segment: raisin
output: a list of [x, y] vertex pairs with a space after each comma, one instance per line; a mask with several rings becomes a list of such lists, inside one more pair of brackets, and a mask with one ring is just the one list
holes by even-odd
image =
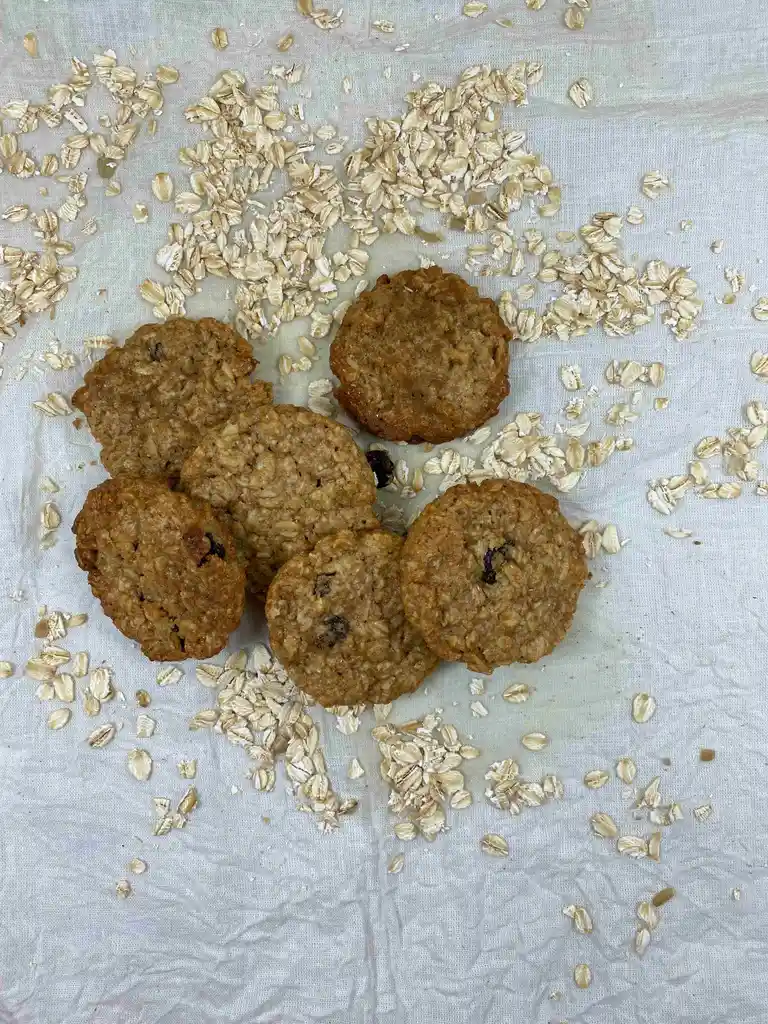
[[161, 342], [158, 341], [148, 344], [148, 352], [149, 356], [152, 361], [161, 361], [164, 357], [165, 353]]
[[209, 545], [209, 551], [204, 554], [197, 563], [199, 568], [206, 564], [210, 557], [217, 557], [221, 559], [226, 559], [226, 550], [224, 546], [215, 540], [214, 536], [210, 532], [206, 532], [204, 536]]
[[385, 451], [379, 450], [371, 450], [366, 453], [366, 458], [375, 476], [377, 488], [382, 488], [387, 486], [392, 480], [394, 476], [394, 465], [390, 457]]
[[508, 541], [497, 547], [487, 549], [483, 558], [483, 570], [481, 576], [482, 582], [489, 585], [494, 585], [497, 581], [497, 570], [500, 565], [505, 559], [511, 547], [514, 547], [514, 542]]
[[331, 588], [331, 579], [336, 573], [322, 573], [317, 576], [314, 586], [313, 591], [314, 596], [321, 597], [327, 596], [330, 592]]
[[333, 648], [347, 637], [349, 630], [349, 623], [345, 617], [338, 615], [332, 615], [325, 619], [324, 624], [324, 632], [318, 636], [316, 643], [320, 648]]

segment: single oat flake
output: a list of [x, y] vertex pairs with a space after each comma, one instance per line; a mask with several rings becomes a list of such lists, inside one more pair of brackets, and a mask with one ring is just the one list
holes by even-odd
[[148, 865], [145, 861], [139, 858], [134, 858], [128, 863], [128, 868], [131, 873], [138, 875], [145, 873], [147, 870]]
[[502, 696], [505, 701], [512, 703], [521, 703], [527, 700], [531, 694], [531, 688], [526, 684], [520, 683], [518, 684], [513, 684], [503, 691]]
[[139, 781], [147, 781], [152, 773], [153, 762], [151, 757], [147, 751], [137, 747], [129, 752], [127, 762], [129, 772], [133, 777]]
[[509, 847], [507, 842], [502, 836], [495, 834], [487, 834], [480, 840], [480, 849], [489, 856], [504, 857], [509, 857]]
[[592, 85], [586, 78], [580, 78], [571, 85], [568, 91], [569, 97], [576, 106], [582, 109], [592, 103], [594, 96]]
[[98, 727], [89, 734], [87, 741], [90, 746], [99, 749], [104, 747], [110, 743], [115, 737], [117, 729], [115, 723], [107, 723]]
[[48, 720], [48, 725], [51, 730], [59, 730], [67, 725], [71, 718], [71, 710], [68, 708], [60, 708], [51, 713]]
[[405, 858], [404, 853], [396, 854], [389, 863], [387, 870], [389, 874], [398, 874], [403, 870]]
[[618, 827], [612, 818], [607, 814], [603, 812], [597, 812], [591, 816], [590, 822], [593, 832], [600, 837], [612, 839], [618, 837]]
[[650, 198], [656, 198], [669, 191], [670, 187], [669, 179], [664, 175], [656, 170], [645, 174], [642, 179], [641, 188], [643, 194]]
[[133, 892], [131, 884], [126, 878], [117, 882], [115, 889], [117, 896], [123, 899], [127, 899]]
[[636, 776], [637, 770], [635, 762], [629, 756], [624, 756], [617, 761], [616, 768], [616, 773], [619, 779], [626, 784], [629, 785], [633, 782]]
[[600, 788], [607, 784], [610, 778], [609, 772], [603, 769], [598, 769], [586, 773], [584, 777], [584, 783], [588, 788], [595, 789]]
[[578, 988], [585, 989], [589, 987], [592, 981], [592, 972], [588, 964], [578, 964], [574, 969], [573, 974], [574, 982]]
[[657, 708], [657, 703], [654, 697], [646, 693], [638, 693], [633, 697], [632, 704], [632, 717], [635, 722], [639, 724], [647, 723], [651, 719], [655, 713]]
[[545, 734], [538, 732], [533, 732], [522, 736], [521, 741], [522, 745], [531, 751], [537, 752], [543, 750], [549, 743], [549, 739]]
[[582, 934], [591, 934], [593, 930], [593, 923], [590, 914], [584, 906], [571, 904], [565, 907], [562, 912], [567, 917], [571, 919], [575, 930]]
[[211, 32], [211, 40], [215, 49], [221, 51], [225, 50], [229, 46], [229, 41], [227, 32], [224, 28], [218, 27]]

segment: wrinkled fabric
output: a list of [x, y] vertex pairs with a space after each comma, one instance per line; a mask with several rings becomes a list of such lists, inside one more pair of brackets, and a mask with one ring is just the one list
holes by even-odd
[[[461, 17], [461, 0], [347, 2], [342, 28], [326, 34], [299, 16], [290, 0], [111, 0], [4, 0], [0, 46], [0, 99], [43, 98], [47, 86], [67, 78], [69, 57], [110, 47], [141, 71], [162, 62], [180, 67], [154, 140], [142, 135], [118, 173], [123, 193], [106, 199], [93, 170], [87, 208], [73, 232], [80, 275], [55, 315], [34, 318], [5, 349], [0, 390], [0, 656], [24, 666], [39, 605], [91, 615], [64, 643], [113, 668], [122, 695], [100, 718], [125, 723], [112, 745], [95, 751], [84, 742], [95, 723], [77, 708], [67, 728], [51, 733], [30, 679], [0, 680], [0, 1020], [5, 1024], [446, 1024], [617, 1024], [764, 1024], [768, 1017], [765, 983], [768, 819], [765, 807], [766, 500], [750, 484], [736, 501], [705, 501], [690, 493], [669, 521], [650, 509], [644, 497], [649, 479], [684, 472], [697, 439], [742, 424], [745, 402], [766, 397], [766, 385], [750, 374], [749, 355], [768, 341], [748, 309], [768, 288], [764, 261], [767, 35], [763, 5], [756, 0], [710, 5], [693, 0], [596, 0], [583, 33], [566, 31], [559, 0], [536, 12], [496, 0], [481, 20]], [[360, 798], [359, 811], [328, 837], [295, 810], [280, 769], [277, 792], [259, 795], [245, 778], [247, 756], [218, 736], [186, 728], [191, 714], [213, 702], [187, 662], [181, 683], [158, 690], [155, 670], [101, 613], [74, 561], [70, 527], [88, 489], [102, 478], [94, 442], [67, 419], [44, 419], [30, 404], [52, 390], [72, 393], [83, 369], [56, 374], [37, 359], [54, 337], [79, 354], [84, 336], [126, 336], [152, 313], [136, 292], [144, 277], [163, 277], [152, 261], [175, 211], [151, 198], [151, 176], [166, 169], [183, 185], [176, 151], [200, 134], [180, 113], [227, 67], [242, 68], [254, 84], [272, 63], [304, 62], [308, 70], [298, 92], [314, 125], [328, 121], [360, 145], [365, 117], [399, 115], [414, 73], [446, 83], [472, 63], [505, 66], [519, 59], [542, 61], [546, 75], [525, 107], [505, 113], [505, 123], [523, 127], [564, 188], [562, 212], [544, 230], [575, 230], [595, 212], [642, 206], [647, 221], [624, 232], [627, 253], [689, 266], [706, 302], [693, 340], [678, 343], [658, 319], [631, 338], [611, 339], [601, 334], [514, 351], [510, 397], [493, 426], [519, 411], [539, 411], [552, 430], [566, 399], [557, 370], [573, 361], [600, 391], [591, 413], [596, 428], [620, 392], [602, 378], [609, 359], [662, 360], [668, 381], [644, 398], [633, 451], [615, 455], [562, 501], [570, 520], [614, 521], [628, 544], [618, 555], [598, 557], [569, 638], [543, 663], [496, 670], [482, 698], [470, 697], [468, 670], [444, 665], [416, 695], [397, 701], [392, 718], [400, 723], [437, 708], [483, 751], [466, 771], [475, 800], [432, 845], [395, 840], [367, 714], [358, 733], [344, 737], [320, 709], [314, 710], [338, 792]], [[629, 860], [590, 833], [587, 819], [596, 809], [612, 814], [626, 833], [648, 834], [616, 779], [597, 792], [584, 787], [581, 776], [626, 754], [637, 760], [639, 785], [660, 774], [663, 799], [680, 801], [685, 819], [663, 833], [661, 863]], [[556, 771], [565, 782], [566, 799], [510, 818], [483, 800], [483, 770], [501, 757], [516, 757], [528, 778]], [[369, 277], [417, 265], [421, 254], [461, 273], [467, 237], [448, 230], [443, 244], [386, 236], [373, 247]], [[197, 757], [200, 804], [186, 829], [154, 839], [151, 796], [179, 799], [187, 786], [175, 769], [182, 757]], [[154, 773], [144, 785], [127, 774], [139, 687], [152, 693]], [[643, 961], [630, 952], [636, 903], [669, 884], [676, 889]], [[305, 400], [307, 379], [327, 375], [326, 348], [312, 373], [280, 385], [276, 356], [296, 348], [290, 333], [256, 351], [281, 400]], [[55, 548], [40, 552], [37, 525], [45, 475], [59, 481], [63, 522]], [[234, 284], [209, 281], [189, 304], [191, 315], [231, 315]], [[40, 209], [40, 177], [23, 182], [1, 175], [1, 207], [24, 201]], [[631, 696], [642, 689], [656, 696], [660, 709], [644, 727], [630, 720]], [[640, 177], [652, 169], [669, 175], [673, 191], [653, 202], [639, 194]], [[594, 84], [595, 104], [578, 111], [566, 97], [568, 85], [582, 75]], [[570, 902], [589, 906], [596, 928], [580, 936], [560, 911]], [[748, 292], [723, 307], [726, 265], [745, 272]], [[508, 839], [509, 859], [488, 858], [478, 846], [487, 831]], [[508, 705], [500, 695], [511, 682], [528, 682], [536, 691], [525, 705]], [[231, 648], [264, 636], [255, 611], [242, 623]], [[89, 122], [115, 104], [97, 85], [87, 99]], [[2, 223], [2, 241], [30, 245], [29, 225]], [[533, 729], [550, 735], [544, 752], [525, 752], [518, 738]], [[572, 970], [589, 962], [595, 979], [586, 991], [574, 987]], [[222, 54], [209, 41], [214, 26], [227, 28], [231, 45]], [[149, 224], [135, 225], [130, 211], [137, 200], [150, 204]], [[669, 525], [690, 528], [701, 545], [663, 535]], [[138, 855], [150, 865], [145, 876], [129, 876], [126, 863]], [[297, 40], [289, 54], [278, 53], [274, 43], [289, 29]], [[91, 238], [78, 231], [85, 216], [96, 216], [101, 230]], [[21, 37], [36, 30], [39, 58], [25, 54]], [[358, 782], [345, 777], [353, 755], [367, 768]], [[691, 809], [712, 800], [711, 820], [696, 823]], [[128, 876], [135, 894], [118, 900], [114, 884]], [[512, 219], [516, 230], [539, 225], [525, 210]], [[390, 876], [386, 864], [403, 849], [404, 870]], [[391, 36], [372, 29], [375, 18], [396, 23]], [[497, 298], [503, 282], [489, 278], [480, 289]], [[469, 714], [475, 698], [491, 710], [483, 720]], [[42, 130], [28, 141], [38, 156], [46, 151]], [[654, 393], [670, 397], [667, 411], [652, 411]], [[700, 746], [717, 750], [714, 763], [699, 763]]]

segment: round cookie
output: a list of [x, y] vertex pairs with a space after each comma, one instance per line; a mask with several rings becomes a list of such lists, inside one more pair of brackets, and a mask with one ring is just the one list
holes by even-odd
[[90, 491], [74, 525], [77, 564], [88, 573], [89, 586], [121, 633], [138, 642], [147, 658], [157, 661], [212, 657], [222, 649], [243, 615], [246, 578], [230, 531], [220, 523], [207, 503], [170, 490], [161, 479], [119, 477], [107, 480]]
[[373, 434], [394, 441], [445, 442], [475, 429], [497, 412], [500, 404], [508, 394], [508, 342], [511, 336], [492, 300], [481, 297], [477, 290], [458, 276], [434, 267], [379, 277], [373, 289], [362, 294], [347, 311], [330, 348], [330, 366], [340, 382], [335, 394], [340, 403]]
[[533, 662], [552, 651], [570, 627], [579, 594], [588, 576], [581, 538], [562, 516], [556, 499], [527, 484], [497, 479], [455, 486], [425, 508], [408, 533], [401, 562], [402, 595], [407, 617], [420, 631], [431, 649], [448, 661], [464, 661], [471, 670], [488, 673], [495, 667], [513, 662]]
[[271, 385], [260, 380], [250, 384], [249, 376], [257, 364], [246, 341], [228, 326], [210, 317], [195, 321], [179, 318], [140, 327], [122, 347], [114, 348], [86, 373], [84, 385], [73, 394], [72, 404], [86, 415], [92, 435], [102, 444], [101, 462], [112, 475], [121, 473], [145, 476], [162, 476], [176, 482], [184, 459], [200, 441], [200, 433], [223, 422], [247, 392], [257, 396], [262, 403], [271, 402]]
[[292, 405], [266, 406], [244, 402], [223, 426], [209, 433], [184, 464], [180, 484], [187, 493], [204, 498], [226, 518], [246, 558], [249, 589], [263, 596], [279, 567], [294, 555], [309, 551], [320, 538], [346, 528], [363, 529], [379, 525], [372, 508], [376, 496], [375, 479], [364, 454], [344, 427], [325, 417]]
[[266, 610], [271, 645], [293, 680], [324, 706], [369, 702], [386, 703], [417, 688], [439, 662], [405, 617], [399, 590], [399, 561], [403, 543], [402, 539], [382, 529], [353, 532], [348, 530], [320, 540], [313, 551], [292, 558], [280, 570], [269, 588]]

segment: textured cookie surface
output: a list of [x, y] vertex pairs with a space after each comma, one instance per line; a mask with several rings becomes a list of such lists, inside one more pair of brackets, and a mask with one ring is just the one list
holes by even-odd
[[534, 662], [552, 650], [570, 628], [578, 596], [588, 576], [581, 538], [560, 513], [557, 500], [531, 486], [510, 481], [491, 480], [455, 486], [425, 508], [408, 533], [402, 558], [402, 593], [406, 613], [434, 651], [446, 660], [463, 661], [472, 669], [483, 673], [510, 662]]
[[364, 455], [344, 427], [306, 409], [288, 405], [266, 406], [245, 402], [219, 430], [211, 431], [183, 465], [181, 484], [186, 492], [205, 499], [226, 518], [246, 558], [249, 588], [264, 595], [277, 569], [293, 555], [310, 550], [319, 538], [346, 528], [363, 529], [378, 525], [372, 507], [376, 497], [375, 478]]
[[251, 384], [248, 377], [257, 364], [246, 341], [229, 327], [213, 318], [197, 320], [175, 319], [140, 327], [121, 347], [112, 349], [86, 373], [84, 385], [73, 395], [72, 403], [86, 415], [92, 435], [102, 444], [101, 461], [113, 476], [120, 473], [177, 479], [184, 458], [199, 442], [201, 433], [223, 422], [246, 393], [257, 395], [264, 404], [271, 401], [271, 385], [260, 380]]
[[481, 297], [476, 289], [456, 275], [432, 267], [425, 270], [405, 271], [390, 277], [384, 275], [349, 308], [331, 346], [330, 367], [341, 383], [335, 392], [340, 403], [373, 433], [389, 440], [444, 442], [473, 430], [492, 416], [508, 393], [508, 343], [510, 334], [492, 301]]
[[220, 651], [239, 622], [244, 608], [245, 576], [231, 532], [216, 518], [209, 504], [169, 489], [163, 480], [134, 477], [111, 478], [90, 491], [74, 525], [77, 564], [87, 572], [91, 589], [119, 630], [139, 643], [146, 656], [155, 661], [211, 657]]
[[278, 573], [269, 590], [266, 609], [272, 647], [296, 683], [323, 705], [352, 704], [363, 702], [385, 703], [416, 689], [438, 660], [404, 616], [398, 581], [402, 539], [381, 529], [355, 532], [345, 531], [320, 541], [313, 551], [291, 559]]

